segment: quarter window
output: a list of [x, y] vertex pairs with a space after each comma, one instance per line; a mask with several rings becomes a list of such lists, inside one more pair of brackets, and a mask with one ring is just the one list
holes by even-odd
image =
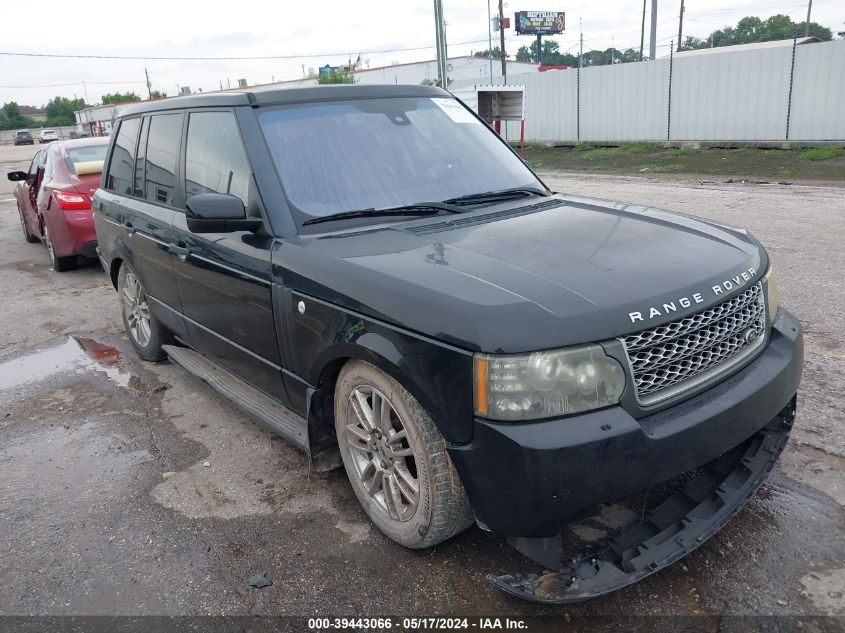
[[181, 140], [183, 113], [155, 115], [150, 118], [149, 130], [146, 147], [144, 173], [144, 197], [151, 202], [172, 205], [176, 190], [176, 169], [178, 153]]
[[146, 117], [143, 121], [135, 164], [134, 187], [134, 196], [144, 198], [144, 178], [145, 160], [148, 134], [149, 132], [150, 118]]
[[189, 120], [185, 159], [186, 198], [205, 193], [227, 193], [239, 197], [247, 207], [249, 198], [250, 168], [241, 141], [239, 130], [233, 114], [229, 112], [200, 112], [191, 114]]
[[107, 181], [107, 188], [119, 194], [132, 195], [133, 174], [135, 153], [140, 125], [140, 118], [132, 118], [121, 122], [109, 166], [109, 175]]

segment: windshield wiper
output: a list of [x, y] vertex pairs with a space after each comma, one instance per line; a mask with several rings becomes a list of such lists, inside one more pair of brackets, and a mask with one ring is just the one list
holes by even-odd
[[458, 205], [468, 205], [489, 202], [503, 201], [536, 195], [542, 197], [549, 197], [551, 193], [543, 189], [531, 187], [519, 187], [497, 191], [491, 191], [482, 193], [470, 194], [445, 200], [444, 203]]
[[451, 213], [461, 213], [462, 211], [445, 202], [425, 202], [378, 209], [373, 208], [341, 212], [324, 216], [315, 217], [302, 222], [303, 226], [338, 220], [368, 217], [412, 215], [432, 215], [444, 211]]

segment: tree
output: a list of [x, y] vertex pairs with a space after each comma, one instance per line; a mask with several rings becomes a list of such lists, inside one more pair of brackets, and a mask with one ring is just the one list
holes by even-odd
[[12, 101], [4, 104], [3, 108], [4, 114], [7, 119], [11, 121], [20, 119], [22, 117], [20, 107], [16, 102]]
[[346, 71], [337, 70], [339, 71], [333, 71], [326, 73], [320, 73], [317, 78], [317, 82], [321, 85], [342, 84], [354, 84], [354, 76]]
[[[577, 66], [578, 60], [577, 56], [567, 53], [561, 53], [559, 49], [559, 42], [547, 39], [543, 41], [541, 61], [543, 65], [552, 66]], [[516, 57], [517, 61], [531, 62], [536, 64], [536, 44], [531, 46], [522, 46], [518, 49]]]
[[69, 99], [58, 96], [49, 101], [45, 107], [45, 111], [47, 115], [47, 125], [54, 126], [69, 126], [76, 124], [74, 112], [80, 110], [86, 106], [84, 99]]
[[[518, 50], [516, 54], [516, 60], [522, 62], [536, 62], [536, 49], [533, 47], [529, 48], [528, 46], [522, 45]], [[476, 54], [477, 57], [482, 55]]]
[[30, 118], [21, 114], [20, 106], [15, 102], [7, 102], [0, 110], [0, 130], [18, 129], [27, 128], [39, 127], [40, 123]]
[[164, 92], [157, 90], [152, 90], [150, 93], [150, 99], [159, 99], [166, 98], [167, 94]]
[[[705, 39], [686, 37], [683, 44], [682, 49], [696, 49], [734, 45], [787, 39], [804, 35], [806, 22], [793, 22], [789, 16], [781, 14], [776, 14], [764, 20], [754, 16], [748, 16], [741, 19], [735, 27], [726, 27], [714, 31]], [[832, 33], [830, 29], [814, 22], [809, 22], [809, 34], [825, 41], [832, 39]]]
[[[499, 46], [494, 48], [474, 53], [475, 57], [487, 58], [491, 57], [497, 59], [502, 59], [502, 52]], [[507, 59], [511, 56], [506, 56]]]
[[127, 102], [139, 101], [142, 99], [134, 92], [128, 92], [124, 93], [116, 92], [114, 93], [107, 93], [102, 96], [102, 104], [113, 104]]

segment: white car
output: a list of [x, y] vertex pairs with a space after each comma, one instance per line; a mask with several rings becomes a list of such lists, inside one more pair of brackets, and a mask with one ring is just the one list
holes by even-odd
[[39, 143], [46, 143], [59, 140], [58, 134], [54, 130], [48, 129], [43, 129], [38, 136]]

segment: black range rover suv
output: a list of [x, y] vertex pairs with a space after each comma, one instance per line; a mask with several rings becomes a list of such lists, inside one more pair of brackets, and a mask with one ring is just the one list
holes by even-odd
[[[344, 465], [355, 493], [371, 520], [390, 538], [413, 549], [434, 545], [477, 522], [551, 570], [541, 575], [504, 575], [492, 579], [502, 590], [546, 603], [578, 600], [622, 587], [678, 559], [717, 531], [754, 492], [776, 459], [792, 424], [803, 353], [800, 323], [778, 304], [771, 264], [763, 247], [748, 232], [656, 209], [553, 193], [487, 125], [448, 93], [436, 88], [408, 86], [340, 86], [266, 92], [235, 92], [162, 100], [126, 108], [119, 119], [94, 209], [101, 260], [120, 296], [128, 338], [144, 360], [171, 358], [309, 454], [316, 469]], [[564, 557], [566, 524], [598, 506], [658, 488], [639, 520], [575, 560]]]

